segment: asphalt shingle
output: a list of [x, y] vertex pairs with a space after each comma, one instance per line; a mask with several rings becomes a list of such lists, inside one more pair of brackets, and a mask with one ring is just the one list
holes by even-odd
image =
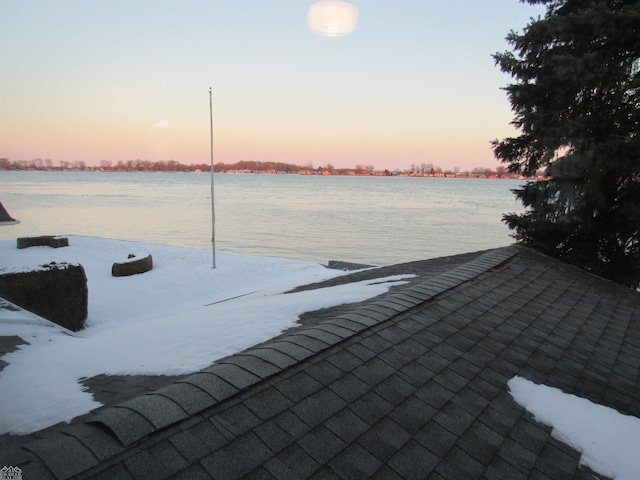
[[188, 467], [188, 463], [172, 444], [167, 441], [156, 444], [149, 448], [138, 452], [134, 455], [124, 461], [125, 466], [135, 479], [146, 480], [161, 480]]
[[297, 443], [303, 449], [317, 462], [321, 465], [325, 464], [343, 450], [347, 444], [346, 442], [324, 425], [319, 426], [300, 438]]
[[134, 411], [142, 416], [156, 429], [160, 429], [187, 418], [188, 414], [178, 404], [167, 397], [160, 395], [145, 395], [127, 401], [119, 405], [120, 408], [125, 408]]
[[98, 465], [99, 461], [95, 454], [82, 442], [76, 438], [66, 435], [60, 435], [56, 442], [52, 442], [47, 439], [38, 440], [29, 444], [26, 448], [40, 458], [57, 478], [68, 478], [80, 473], [94, 466]]
[[193, 463], [203, 458], [211, 452], [216, 450], [224, 445], [227, 441], [225, 436], [214, 426], [212, 422], [206, 419], [202, 419], [197, 423], [177, 433], [170, 438], [171, 442], [178, 451], [189, 463]]
[[216, 399], [200, 388], [189, 383], [175, 383], [170, 385], [163, 387], [152, 395], [160, 395], [169, 399], [179, 406], [185, 412], [190, 415], [197, 413], [216, 404]]
[[113, 407], [99, 411], [95, 416], [91, 418], [90, 422], [103, 425], [111, 431], [123, 445], [128, 446], [145, 437], [153, 432], [155, 428], [144, 416], [132, 410], [124, 408]]
[[241, 478], [273, 457], [273, 454], [264, 442], [252, 431], [238, 437], [221, 448], [215, 451], [199, 462], [212, 478], [226, 480]]
[[236, 394], [239, 390], [239, 389], [216, 375], [206, 372], [200, 372], [189, 376], [177, 382], [178, 383], [187, 383], [196, 386], [204, 391], [217, 401], [222, 401]]
[[265, 462], [264, 467], [270, 474], [277, 478], [305, 478], [309, 476], [321, 466], [297, 444], [292, 444], [272, 458]]

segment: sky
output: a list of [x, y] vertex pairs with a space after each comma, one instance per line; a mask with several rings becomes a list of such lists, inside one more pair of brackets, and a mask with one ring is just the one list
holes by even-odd
[[174, 160], [184, 163], [210, 163], [209, 86], [213, 92], [214, 162], [234, 163], [241, 160], [276, 161], [301, 165], [348, 167], [371, 164], [377, 169], [403, 169], [424, 163], [450, 168], [497, 167], [489, 141], [513, 135], [512, 113], [503, 89], [512, 80], [495, 66], [491, 54], [510, 49], [504, 38], [512, 30], [522, 31], [531, 18], [544, 13], [543, 8], [509, 0], [352, 0], [359, 13], [356, 30], [348, 36], [330, 38], [313, 35], [307, 28], [307, 12], [313, 0], [0, 0], [0, 157], [23, 161], [39, 158], [99, 165], [101, 160]]

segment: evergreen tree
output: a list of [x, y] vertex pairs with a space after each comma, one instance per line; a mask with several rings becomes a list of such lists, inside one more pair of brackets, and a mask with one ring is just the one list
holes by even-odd
[[528, 182], [514, 193], [526, 208], [524, 214], [509, 213], [503, 217], [517, 242], [634, 288], [640, 285], [640, 0], [521, 0], [533, 4], [545, 4], [547, 9], [544, 18], [532, 19], [521, 34], [512, 31], [506, 38], [515, 51], [494, 54], [496, 64], [517, 81], [505, 88], [514, 113], [513, 125], [519, 130], [519, 136], [492, 142], [494, 155], [514, 172], [533, 174], [542, 167], [546, 168], [546, 179]]

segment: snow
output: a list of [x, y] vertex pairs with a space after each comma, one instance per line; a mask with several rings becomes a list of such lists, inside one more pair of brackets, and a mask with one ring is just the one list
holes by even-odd
[[[342, 304], [362, 301], [388, 291], [392, 286], [404, 283], [411, 275], [397, 276], [296, 293], [283, 293], [298, 286], [336, 277], [345, 273], [309, 262], [217, 252], [216, 269], [212, 269], [212, 251], [86, 237], [70, 236], [68, 248], [33, 247], [18, 250], [13, 241], [0, 241], [0, 265], [12, 271], [33, 268], [55, 261], [82, 264], [87, 275], [89, 294], [89, 310], [86, 327], [75, 336], [32, 322], [0, 322], [0, 336], [17, 335], [29, 343], [1, 358], [9, 364], [0, 373], [0, 433], [27, 434], [62, 421], [68, 421], [100, 406], [83, 387], [79, 380], [101, 374], [122, 375], [174, 375], [195, 372], [212, 364], [216, 360], [265, 341], [294, 326], [301, 313]], [[128, 253], [144, 252], [153, 256], [154, 264], [152, 271], [127, 277], [111, 277], [112, 263], [126, 260]]]
[[508, 383], [511, 394], [516, 402], [533, 414], [536, 420], [553, 428], [552, 435], [582, 453], [580, 462], [599, 474], [618, 480], [636, 480], [640, 471], [640, 419], [620, 413], [612, 408], [596, 404], [586, 399], [565, 393], [559, 389], [537, 384], [520, 377], [514, 377]]
[[71, 266], [79, 264], [61, 263], [49, 263], [51, 264], [46, 264], [31, 266], [21, 265], [23, 266], [6, 267], [0, 268], [0, 273], [7, 274], [14, 274], [25, 273], [35, 271], [49, 271], [55, 269], [65, 269]]
[[[0, 297], [0, 323], [12, 324], [19, 323], [24, 325], [29, 324], [44, 326], [58, 330], [69, 335], [76, 336], [77, 334], [70, 330], [33, 313], [22, 309], [22, 308], [5, 299]], [[0, 335], [2, 331], [0, 328]]]

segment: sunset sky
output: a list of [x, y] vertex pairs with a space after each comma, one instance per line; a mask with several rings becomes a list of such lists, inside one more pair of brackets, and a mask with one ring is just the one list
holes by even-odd
[[98, 165], [101, 160], [172, 160], [188, 163], [209, 163], [209, 86], [213, 87], [214, 137], [214, 161], [229, 163], [246, 160], [352, 167], [358, 164], [374, 165], [378, 169], [408, 168], [412, 164], [430, 163], [446, 168], [470, 169], [481, 166], [496, 168], [489, 141], [512, 134], [512, 114], [503, 87], [512, 80], [495, 66], [490, 54], [510, 48], [504, 39], [511, 29], [519, 30], [545, 10], [512, 0], [352, 0], [359, 12], [357, 29], [350, 35], [331, 39], [311, 34], [307, 27], [307, 11], [313, 0], [85, 0], [0, 0], [0, 156], [12, 160], [51, 158], [56, 166], [60, 160]]

